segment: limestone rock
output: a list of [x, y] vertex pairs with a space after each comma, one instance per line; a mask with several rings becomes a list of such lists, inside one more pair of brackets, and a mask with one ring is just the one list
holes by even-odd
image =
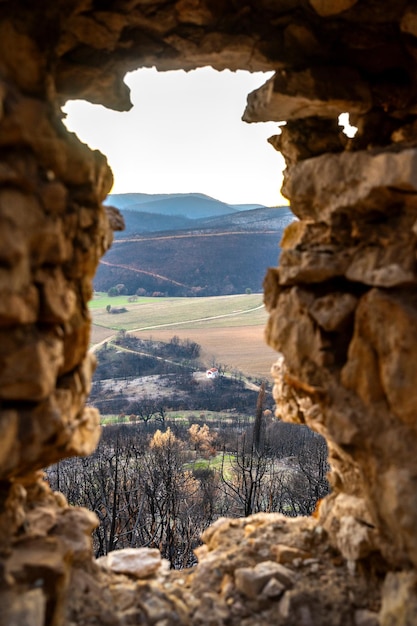
[[295, 165], [299, 161], [318, 156], [326, 152], [336, 153], [342, 151], [346, 145], [347, 140], [336, 120], [325, 118], [313, 117], [309, 117], [304, 119], [300, 119], [295, 122], [288, 121], [285, 125], [280, 128], [280, 134], [269, 138], [268, 141], [277, 151], [281, 152], [285, 159], [287, 166]]
[[29, 37], [26, 33], [22, 32], [11, 20], [2, 20], [0, 27], [0, 55], [2, 59], [2, 65], [5, 69], [8, 76], [30, 92], [37, 92], [39, 86], [39, 82], [45, 79], [46, 67], [46, 60], [33, 38]]
[[[360, 302], [357, 310], [354, 335], [349, 351], [348, 361], [342, 373], [342, 382], [349, 388], [355, 390], [364, 402], [386, 400], [389, 404], [391, 411], [406, 423], [412, 424], [415, 418], [414, 411], [416, 399], [415, 373], [412, 354], [417, 338], [417, 318], [414, 300], [407, 298], [408, 294], [389, 295], [385, 292], [373, 288]], [[358, 358], [364, 363], [366, 362], [368, 375], [364, 376], [357, 368]], [[402, 306], [405, 297], [408, 305]]]
[[293, 285], [299, 283], [318, 283], [345, 275], [349, 267], [351, 260], [351, 253], [350, 249], [341, 251], [339, 247], [325, 244], [308, 250], [284, 250], [281, 255], [280, 260], [281, 264], [280, 269], [280, 282], [284, 285]]
[[286, 69], [281, 70], [263, 86], [249, 95], [243, 119], [247, 122], [278, 121], [286, 121], [312, 117], [336, 118], [345, 110], [364, 114], [371, 106], [371, 100], [369, 91], [358, 75], [348, 69], [339, 67], [336, 72], [330, 67], [322, 67], [296, 72]]
[[365, 524], [358, 521], [352, 516], [344, 516], [340, 522], [340, 528], [337, 537], [337, 546], [344, 557], [349, 561], [356, 561], [369, 555], [374, 547], [371, 537], [371, 532], [369, 527]]
[[179, 0], [175, 6], [177, 17], [179, 22], [189, 23], [201, 26], [207, 25], [213, 22], [214, 17], [208, 6], [206, 6], [198, 0]]
[[375, 612], [364, 609], [362, 610], [357, 610], [355, 613], [355, 626], [380, 626], [379, 615]]
[[17, 323], [23, 325], [35, 323], [38, 317], [39, 301], [39, 295], [35, 285], [29, 285], [20, 293], [10, 289], [3, 289], [1, 294], [0, 305], [0, 326], [9, 327]]
[[329, 332], [338, 330], [351, 318], [357, 303], [357, 297], [347, 293], [342, 294], [332, 293], [317, 299], [309, 309], [310, 314], [323, 329]]
[[380, 626], [411, 626], [416, 622], [417, 616], [417, 597], [415, 589], [416, 580], [413, 572], [405, 572], [395, 573], [388, 573], [383, 586], [382, 595], [382, 605], [380, 615]]
[[124, 549], [111, 552], [106, 556], [97, 560], [100, 565], [109, 569], [116, 573], [130, 575], [140, 579], [155, 575], [162, 565], [161, 555], [158, 549], [144, 548], [126, 548]]
[[350, 280], [384, 288], [404, 286], [416, 282], [417, 278], [414, 270], [414, 266], [411, 260], [412, 256], [413, 242], [410, 241], [408, 246], [401, 245], [402, 242], [395, 243], [391, 246], [384, 248], [375, 249], [375, 246], [363, 247], [352, 255], [352, 259], [345, 273], [346, 277]]
[[335, 2], [331, 0], [309, 0], [309, 2], [314, 9], [320, 16], [325, 17], [338, 14], [343, 12], [349, 9], [356, 4], [357, 0], [339, 0]]
[[279, 545], [273, 546], [271, 550], [275, 556], [277, 561], [283, 565], [287, 564], [291, 564], [295, 559], [299, 559], [303, 560], [309, 557], [308, 553], [298, 549], [288, 546], [284, 544], [277, 544]]
[[43, 626], [45, 623], [47, 599], [41, 588], [26, 591], [26, 592], [16, 595], [11, 592], [0, 592], [0, 597], [3, 607], [1, 619], [1, 624], [12, 624], [15, 626]]
[[[263, 591], [267, 584], [271, 584], [267, 591], [265, 588], [265, 595], [274, 597], [282, 594], [286, 588], [291, 587], [295, 580], [293, 572], [288, 568], [278, 563], [271, 561], [267, 561], [258, 564], [253, 568], [240, 568], [235, 571], [235, 584], [239, 592], [248, 597], [254, 599]], [[270, 583], [273, 579], [280, 584]]]
[[28, 512], [25, 518], [26, 531], [29, 536], [46, 536], [51, 529], [57, 524], [57, 516], [56, 512], [52, 507], [44, 506], [39, 506]]
[[124, 222], [123, 217], [118, 209], [110, 206], [106, 206], [106, 211], [109, 221], [111, 227], [113, 231], [120, 231], [124, 229]]
[[53, 529], [52, 536], [59, 539], [61, 544], [68, 552], [71, 556], [73, 560], [79, 563], [86, 562], [91, 558], [92, 546], [91, 532], [98, 526], [98, 519], [95, 513], [79, 507], [71, 507], [63, 510], [57, 519], [57, 523]]
[[353, 562], [366, 556], [376, 548], [376, 535], [374, 521], [363, 499], [350, 495], [340, 494], [332, 498], [332, 502], [328, 506], [326, 502], [320, 509], [320, 520], [324, 528], [329, 534], [331, 542], [338, 548], [345, 559]]
[[393, 190], [399, 190], [405, 193], [417, 190], [417, 177], [416, 172], [417, 152], [413, 147], [400, 151], [346, 152], [339, 155], [326, 155], [302, 161], [295, 165], [287, 175], [283, 188], [284, 194], [292, 198], [291, 208], [300, 219], [317, 219], [328, 223], [335, 212], [348, 211], [355, 207], [355, 211], [372, 211], [380, 207], [382, 202], [388, 202]]
[[1, 368], [0, 381], [1, 388], [0, 397], [9, 400], [16, 399], [32, 401], [38, 401], [47, 397], [54, 389], [59, 369], [63, 362], [63, 347], [60, 338], [49, 332], [40, 332], [33, 328], [24, 326], [20, 334], [16, 337], [7, 332], [1, 332], [0, 355], [0, 364]]

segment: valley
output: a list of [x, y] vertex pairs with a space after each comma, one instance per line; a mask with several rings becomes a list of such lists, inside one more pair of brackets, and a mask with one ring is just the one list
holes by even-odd
[[115, 233], [115, 242], [100, 263], [94, 283], [96, 291], [108, 291], [120, 285], [125, 294], [195, 297], [240, 294], [246, 291], [260, 292], [267, 267], [276, 265], [279, 254], [279, 242], [285, 227], [296, 218], [287, 207], [265, 207], [258, 205], [227, 205], [201, 194], [164, 194], [149, 197], [145, 194], [124, 194], [109, 197], [109, 203], [114, 205], [122, 214], [125, 224], [124, 230]]

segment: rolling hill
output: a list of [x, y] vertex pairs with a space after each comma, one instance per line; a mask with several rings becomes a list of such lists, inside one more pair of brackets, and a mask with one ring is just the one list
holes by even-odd
[[125, 223], [125, 231], [115, 232], [115, 239], [120, 240], [125, 240], [134, 236], [146, 233], [169, 231], [182, 231], [199, 232], [212, 230], [217, 231], [241, 230], [246, 231], [268, 231], [275, 230], [280, 231], [293, 220], [294, 216], [288, 207], [280, 207], [276, 208], [262, 208], [243, 211], [216, 217], [193, 219], [179, 215], [163, 215], [156, 213], [146, 213], [129, 210], [121, 210]]
[[135, 211], [143, 213], [148, 213], [173, 216], [180, 216], [192, 219], [198, 219], [226, 215], [234, 212], [239, 211], [261, 208], [262, 205], [251, 204], [233, 205], [227, 204], [204, 194], [194, 193], [185, 194], [181, 193], [175, 194], [159, 194], [128, 193], [124, 194], [110, 194], [105, 203], [116, 207], [121, 210]]
[[107, 291], [117, 285], [123, 285], [123, 292], [133, 294], [137, 292], [150, 295], [189, 296], [202, 296], [225, 295], [243, 293], [248, 290], [259, 292], [268, 266], [277, 266], [279, 252], [279, 244], [284, 228], [295, 219], [288, 207], [276, 208], [263, 207], [241, 211], [234, 210], [225, 215], [191, 219], [180, 215], [167, 215], [145, 213], [121, 209], [126, 221], [126, 230], [118, 234], [113, 246], [100, 263], [94, 283], [96, 291]]

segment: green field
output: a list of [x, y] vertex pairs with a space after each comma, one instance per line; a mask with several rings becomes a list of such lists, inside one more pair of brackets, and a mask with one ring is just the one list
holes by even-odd
[[[254, 421], [252, 413], [247, 415], [225, 412], [208, 411], [198, 412], [191, 410], [184, 410], [182, 411], [168, 411], [166, 415], [167, 422], [171, 422], [178, 423], [182, 425], [188, 426], [197, 421], [203, 421], [209, 425], [217, 424], [219, 421], [237, 424], [246, 424]], [[101, 424], [130, 423], [129, 416], [112, 414], [101, 414]]]
[[95, 292], [93, 298], [90, 300], [89, 305], [90, 310], [93, 311], [104, 309], [109, 305], [113, 307], [139, 305], [143, 303], [147, 303], [152, 302], [158, 298], [143, 297], [139, 297], [135, 303], [129, 303], [128, 300], [129, 296], [125, 295], [118, 296], [112, 297], [108, 296], [107, 293], [101, 292]]
[[234, 461], [234, 455], [227, 452], [225, 453], [218, 453], [216, 456], [206, 459], [199, 457], [185, 464], [185, 469], [194, 470], [211, 469], [221, 473], [223, 468], [224, 477], [229, 480], [233, 475], [233, 470], [235, 466]]
[[[195, 298], [139, 298], [137, 302], [129, 303], [128, 296], [119, 296], [112, 298], [100, 293], [90, 303], [90, 307], [93, 317], [93, 324], [102, 327], [114, 330], [150, 330], [164, 327], [193, 328], [234, 327], [243, 325], [247, 326], [263, 324], [266, 318], [265, 310], [262, 304], [262, 295], [258, 294]], [[123, 306], [127, 309], [127, 313], [115, 314], [108, 313], [106, 307], [110, 304], [113, 308]]]

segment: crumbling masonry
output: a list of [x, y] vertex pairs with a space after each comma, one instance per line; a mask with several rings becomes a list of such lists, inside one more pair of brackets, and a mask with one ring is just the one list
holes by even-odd
[[[0, 623], [12, 626], [174, 625], [415, 626], [417, 622], [417, 414], [417, 297], [416, 286], [417, 188], [417, 5], [403, 0], [48, 0], [0, 0], [0, 8], [0, 550]], [[258, 515], [243, 520], [219, 521], [206, 533], [197, 568], [189, 572], [171, 573], [156, 565], [147, 579], [121, 574], [92, 560], [90, 537], [96, 516], [84, 510], [69, 507], [61, 494], [52, 494], [42, 478], [41, 468], [69, 455], [91, 453], [99, 437], [98, 414], [85, 406], [93, 366], [87, 353], [90, 321], [87, 306], [96, 265], [112, 241], [112, 229], [120, 227], [120, 216], [102, 206], [113, 180], [104, 156], [90, 150], [63, 127], [60, 106], [69, 98], [84, 98], [123, 111], [130, 107], [128, 90], [122, 80], [127, 70], [153, 65], [162, 70], [210, 65], [217, 69], [275, 70], [275, 76], [248, 98], [245, 121], [288, 121], [281, 134], [270, 141], [286, 158], [284, 191], [298, 220], [285, 231], [279, 268], [269, 270], [265, 282], [265, 302], [270, 313], [267, 342], [285, 356], [275, 366], [277, 405], [285, 419], [306, 423], [326, 437], [330, 448], [333, 494], [322, 502], [314, 519], [289, 520], [277, 515]], [[337, 124], [338, 114], [347, 111], [359, 132], [348, 140]]]

